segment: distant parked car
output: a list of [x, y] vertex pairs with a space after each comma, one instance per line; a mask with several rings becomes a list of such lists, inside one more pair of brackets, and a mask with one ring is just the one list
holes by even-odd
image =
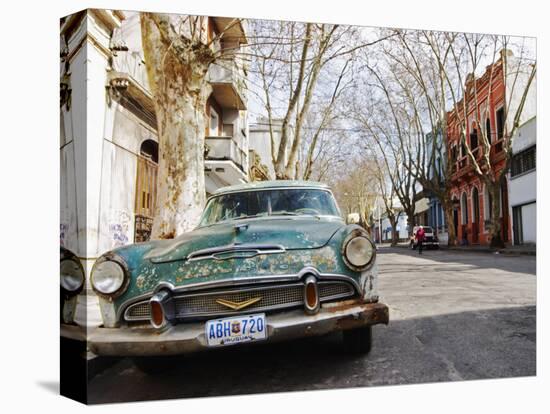
[[358, 225], [344, 223], [330, 188], [318, 183], [289, 181], [277, 181], [246, 184], [220, 189], [211, 196], [197, 228], [172, 240], [158, 240], [122, 247], [106, 253], [96, 261], [91, 277], [91, 285], [99, 297], [104, 325], [89, 333], [88, 344], [91, 351], [98, 355], [132, 356], [140, 368], [147, 372], [154, 372], [158, 361], [150, 356], [186, 354], [198, 351], [250, 342], [277, 341], [342, 331], [345, 348], [355, 353], [368, 353], [371, 347], [371, 326], [389, 321], [388, 307], [378, 301], [377, 292], [376, 249], [367, 232]]
[[432, 227], [430, 226], [415, 226], [413, 229], [413, 233], [410, 239], [410, 248], [414, 250], [418, 247], [418, 241], [416, 237], [417, 231], [419, 228], [423, 228], [425, 233], [423, 244], [423, 247], [429, 249], [439, 249], [439, 241]]

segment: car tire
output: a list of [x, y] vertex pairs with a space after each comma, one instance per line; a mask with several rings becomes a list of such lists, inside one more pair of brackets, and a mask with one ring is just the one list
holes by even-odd
[[181, 366], [181, 357], [167, 356], [151, 356], [149, 357], [133, 357], [132, 360], [135, 366], [142, 372], [148, 375], [157, 375], [165, 373], [176, 370], [177, 368]]
[[369, 326], [348, 330], [343, 331], [343, 343], [345, 351], [350, 354], [359, 355], [367, 355], [370, 351], [372, 347], [372, 328], [373, 327]]

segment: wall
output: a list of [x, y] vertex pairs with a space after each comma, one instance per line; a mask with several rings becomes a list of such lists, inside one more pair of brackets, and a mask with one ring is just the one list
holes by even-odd
[[[536, 182], [536, 169], [510, 178], [510, 190], [509, 199], [510, 211], [512, 211], [513, 207], [523, 205], [522, 210], [522, 217], [523, 239], [523, 243], [536, 243]], [[513, 153], [518, 153], [536, 144], [536, 117], [533, 117], [524, 124], [519, 127], [512, 144]]]

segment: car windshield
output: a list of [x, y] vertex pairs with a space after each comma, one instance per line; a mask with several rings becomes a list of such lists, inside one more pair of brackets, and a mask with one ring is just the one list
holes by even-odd
[[336, 216], [340, 215], [332, 195], [327, 190], [309, 189], [279, 189], [275, 190], [261, 190], [223, 194], [212, 198], [207, 205], [199, 226], [205, 226], [232, 219], [234, 220], [261, 216], [292, 215], [325, 215]]
[[424, 226], [423, 228], [426, 234], [427, 233], [433, 233], [433, 229], [430, 227]]

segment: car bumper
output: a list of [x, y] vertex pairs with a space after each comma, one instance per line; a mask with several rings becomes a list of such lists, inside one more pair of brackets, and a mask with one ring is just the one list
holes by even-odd
[[[91, 352], [97, 355], [112, 356], [142, 356], [187, 354], [212, 349], [207, 345], [205, 333], [205, 322], [198, 322], [175, 325], [161, 331], [149, 327], [131, 328], [97, 328], [88, 332], [88, 347]], [[381, 303], [360, 303], [355, 300], [338, 302], [325, 304], [316, 315], [306, 315], [302, 309], [266, 316], [268, 338], [260, 342], [274, 342], [310, 336], [322, 335], [327, 333], [383, 323], [388, 325], [389, 319], [389, 311], [387, 306]]]

